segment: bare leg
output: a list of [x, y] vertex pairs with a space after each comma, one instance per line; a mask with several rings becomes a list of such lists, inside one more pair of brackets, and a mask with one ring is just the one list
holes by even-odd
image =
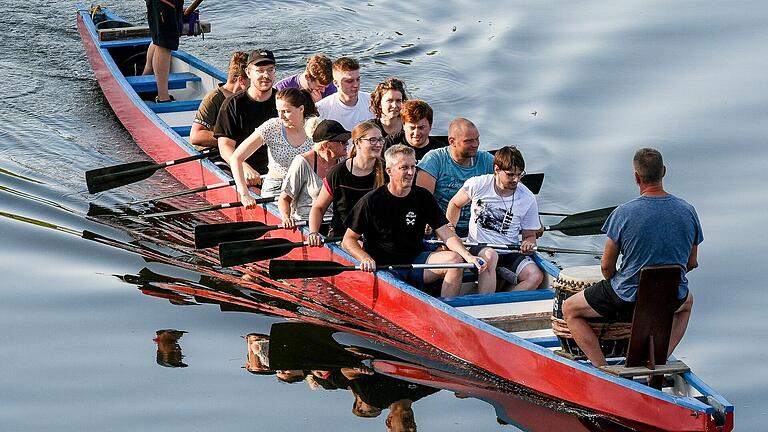
[[151, 42], [147, 51], [145, 66], [142, 75], [150, 75], [154, 73], [153, 66], [153, 59], [155, 52], [156, 45]]
[[152, 61], [152, 67], [154, 71], [158, 89], [158, 100], [162, 101], [166, 101], [170, 99], [168, 91], [168, 79], [170, 72], [171, 54], [171, 50], [160, 46], [156, 46]]
[[544, 277], [543, 273], [534, 262], [530, 264], [526, 265], [518, 275], [518, 283], [511, 289], [515, 291], [536, 290], [542, 282]]
[[583, 290], [564, 301], [563, 305], [563, 315], [570, 331], [575, 341], [582, 350], [593, 365], [597, 367], [607, 365], [604, 355], [600, 347], [598, 339], [586, 319], [600, 317], [598, 313], [592, 309], [586, 301]]
[[[459, 295], [463, 276], [463, 269], [425, 269], [423, 276], [424, 284], [428, 284], [436, 281], [442, 279], [442, 283], [441, 296], [446, 297], [455, 296]], [[430, 254], [426, 262], [430, 264], [449, 263], [460, 263], [464, 262], [460, 255], [451, 251], [441, 251]]]
[[497, 252], [491, 248], [485, 248], [480, 251], [479, 256], [487, 262], [487, 266], [486, 270], [478, 275], [478, 294], [491, 294], [495, 292], [497, 287], [496, 274], [496, 269], [498, 258]]
[[669, 357], [682, 339], [687, 328], [693, 304], [693, 294], [689, 291], [688, 297], [685, 302], [675, 313], [673, 320], [668, 351], [667, 356]]

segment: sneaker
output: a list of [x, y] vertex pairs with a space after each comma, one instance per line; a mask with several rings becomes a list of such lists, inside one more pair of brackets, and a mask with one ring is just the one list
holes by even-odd
[[160, 103], [175, 102], [175, 99], [173, 95], [169, 95], [169, 99], [167, 100], [159, 100], [159, 96], [156, 96], [155, 99], [155, 103]]

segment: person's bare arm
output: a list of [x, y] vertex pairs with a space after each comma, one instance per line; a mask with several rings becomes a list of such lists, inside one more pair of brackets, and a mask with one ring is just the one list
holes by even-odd
[[281, 192], [281, 193], [278, 199], [278, 208], [281, 216], [282, 224], [283, 228], [294, 228], [296, 224], [295, 223], [291, 216], [291, 206], [293, 198], [285, 192]]
[[193, 145], [205, 147], [216, 147], [218, 143], [217, 139], [214, 136], [213, 131], [212, 131], [201, 124], [196, 122], [193, 122], [190, 133], [190, 143]]
[[461, 209], [468, 204], [472, 200], [463, 188], [461, 188], [450, 201], [447, 207], [446, 216], [450, 223], [454, 225], [457, 224], [461, 214]]
[[687, 264], [686, 269], [688, 271], [690, 271], [698, 267], [698, 263], [697, 256], [698, 245], [694, 245], [692, 248]]
[[487, 263], [478, 257], [474, 256], [467, 250], [462, 241], [456, 234], [454, 230], [447, 224], [435, 230], [435, 234], [442, 240], [448, 249], [458, 254], [468, 263], [474, 264], [477, 268], [479, 272], [483, 272], [487, 267]]
[[603, 277], [608, 280], [616, 273], [616, 266], [620, 250], [618, 246], [611, 238], [607, 238], [602, 259], [601, 260], [601, 269]]
[[333, 198], [327, 190], [324, 184], [318, 196], [314, 202], [309, 215], [309, 226], [310, 234], [307, 238], [310, 246], [317, 247], [324, 245], [319, 234], [320, 227], [324, 216], [329, 206], [332, 204]]
[[376, 269], [376, 264], [372, 257], [361, 247], [360, 240], [361, 235], [350, 229], [347, 229], [342, 242], [342, 248], [359, 261], [361, 270], [369, 272], [374, 272]]
[[424, 188], [428, 190], [432, 193], [434, 193], [436, 184], [436, 179], [430, 174], [422, 170], [418, 170], [416, 178], [416, 185]]
[[528, 255], [532, 254], [536, 246], [536, 242], [538, 230], [522, 230], [522, 241], [520, 249], [521, 254]]

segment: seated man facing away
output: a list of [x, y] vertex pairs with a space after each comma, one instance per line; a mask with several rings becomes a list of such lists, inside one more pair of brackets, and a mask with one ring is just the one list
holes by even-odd
[[[527, 256], [532, 254], [536, 245], [536, 234], [541, 225], [539, 221], [538, 208], [534, 194], [520, 182], [525, 173], [525, 163], [521, 153], [515, 146], [506, 146], [497, 151], [494, 158], [494, 173], [469, 178], [448, 204], [447, 217], [451, 223], [457, 223], [462, 208], [471, 202], [471, 214], [469, 224], [468, 240], [474, 242], [509, 245], [520, 245], [520, 252], [505, 250], [497, 251], [489, 247], [475, 246], [468, 250], [484, 259], [488, 264], [490, 278], [497, 274], [500, 280], [484, 284], [481, 275], [478, 288], [480, 294], [493, 293], [496, 288], [500, 291], [510, 289], [519, 291], [536, 289], [544, 279], [543, 271]], [[523, 239], [521, 245], [520, 241], [521, 230]], [[505, 275], [512, 271], [511, 277]]]
[[[395, 145], [385, 152], [386, 170], [390, 178], [389, 183], [370, 192], [357, 203], [345, 222], [347, 229], [342, 244], [345, 250], [361, 262], [361, 270], [374, 272], [377, 266], [398, 263], [430, 264], [467, 262], [475, 265], [481, 273], [487, 268], [486, 263], [469, 253], [455, 233], [430, 193], [419, 186], [412, 186], [416, 163], [413, 149], [403, 145]], [[401, 270], [395, 275], [431, 295], [454, 296], [459, 295], [464, 269], [449, 269]], [[426, 224], [433, 226], [438, 237], [444, 241], [449, 250], [431, 253], [424, 248], [423, 235]], [[431, 290], [429, 286], [442, 279], [441, 290]], [[365, 242], [360, 245], [361, 236]]]
[[[600, 317], [616, 321], [631, 321], [634, 310], [640, 272], [643, 267], [674, 264], [679, 266], [681, 274], [667, 355], [671, 355], [685, 333], [692, 308], [693, 297], [688, 288], [686, 273], [698, 266], [697, 257], [698, 246], [703, 240], [702, 229], [695, 208], [685, 201], [666, 192], [663, 187], [662, 179], [666, 171], [662, 156], [658, 150], [643, 147], [635, 153], [633, 160], [635, 182], [639, 186], [640, 196], [616, 208], [602, 227], [607, 236], [601, 267], [605, 279], [565, 300], [563, 304], [563, 315], [575, 341], [595, 366], [603, 366], [607, 364], [597, 338], [586, 319]], [[620, 254], [622, 258], [621, 266], [617, 271], [616, 266]]]
[[314, 102], [317, 102], [323, 98], [332, 95], [337, 91], [336, 87], [333, 83], [332, 67], [332, 63], [329, 58], [321, 54], [317, 54], [309, 57], [305, 70], [298, 74], [290, 76], [281, 80], [275, 84], [275, 89], [279, 91], [288, 88], [294, 88], [308, 90], [312, 95]]
[[227, 82], [219, 85], [205, 96], [198, 109], [190, 131], [190, 143], [198, 150], [217, 146], [217, 140], [214, 136], [213, 130], [215, 126], [219, 111], [225, 99], [233, 94], [246, 89], [250, 86], [250, 80], [246, 74], [248, 54], [241, 51], [236, 51], [229, 60]]

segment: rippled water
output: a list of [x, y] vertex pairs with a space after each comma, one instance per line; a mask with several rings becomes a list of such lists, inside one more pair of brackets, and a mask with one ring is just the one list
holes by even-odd
[[[543, 210], [573, 212], [619, 204], [637, 195], [629, 165], [635, 148], [652, 145], [663, 151], [668, 169], [665, 188], [697, 206], [706, 237], [700, 249], [700, 267], [689, 276], [697, 300], [689, 330], [677, 352], [700, 376], [736, 405], [736, 430], [763, 430], [768, 374], [764, 344], [768, 325], [759, 320], [767, 306], [759, 270], [764, 257], [768, 142], [767, 126], [768, 8], [762, 2], [648, 1], [549, 3], [503, 1], [484, 3], [453, 0], [394, 2], [209, 1], [203, 4], [203, 19], [212, 22], [213, 34], [181, 41], [183, 48], [223, 69], [230, 51], [263, 46], [276, 50], [280, 77], [298, 71], [309, 53], [358, 56], [363, 64], [363, 89], [370, 91], [378, 80], [395, 74], [406, 81], [412, 96], [425, 99], [436, 109], [435, 130], [441, 133], [455, 115], [475, 120], [486, 150], [514, 143], [524, 152], [530, 170], [548, 174], [538, 201]], [[190, 239], [170, 237], [177, 225], [148, 225], [111, 217], [87, 217], [90, 202], [106, 207], [177, 187], [170, 178], [161, 174], [146, 182], [90, 197], [82, 175], [88, 169], [145, 158], [112, 114], [94, 78], [75, 29], [74, 8], [70, 2], [27, 2], [8, 0], [0, 17], [4, 46], [0, 53], [0, 258], [0, 430], [383, 430], [383, 416], [372, 421], [351, 415], [352, 398], [347, 392], [315, 391], [244, 372], [245, 350], [241, 336], [251, 332], [267, 333], [276, 316], [225, 311], [193, 292], [202, 282], [199, 266], [207, 260], [184, 245]], [[499, 430], [491, 405], [443, 391], [413, 404], [420, 430]], [[188, 368], [161, 367], [157, 361], [155, 331], [169, 328], [187, 331], [180, 341]], [[568, 238], [549, 234], [546, 245], [585, 248], [601, 246], [601, 238]], [[131, 21], [142, 22], [144, 2], [133, 0], [109, 6]], [[561, 264], [583, 264], [583, 258], [563, 257]], [[144, 268], [177, 282], [148, 276]], [[219, 289], [242, 300], [242, 294]], [[162, 288], [173, 285], [176, 295]]]

